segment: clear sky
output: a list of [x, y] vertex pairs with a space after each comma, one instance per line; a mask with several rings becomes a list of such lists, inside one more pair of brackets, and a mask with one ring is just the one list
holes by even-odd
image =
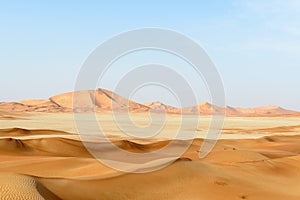
[[9, 1], [1, 0], [0, 5], [0, 64], [1, 68], [0, 81], [0, 101], [14, 101], [24, 99], [42, 99], [57, 94], [73, 90], [76, 77], [82, 64], [89, 54], [102, 42], [118, 33], [133, 29], [147, 27], [157, 27], [171, 29], [182, 33], [196, 40], [207, 52], [216, 65], [222, 77], [226, 93], [226, 103], [231, 106], [250, 107], [266, 105], [278, 105], [292, 109], [300, 110], [300, 0], [218, 0], [206, 1], [202, 0], [186, 1], [178, 0], [120, 1], [37, 1]]

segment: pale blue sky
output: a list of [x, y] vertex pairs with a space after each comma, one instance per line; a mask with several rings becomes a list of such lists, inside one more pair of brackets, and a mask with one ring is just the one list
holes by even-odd
[[265, 105], [279, 105], [287, 108], [300, 110], [300, 77], [300, 0], [249, 0], [179, 1], [173, 0], [129, 1], [20, 1], [1, 1], [0, 3], [0, 64], [1, 68], [0, 81], [0, 101], [14, 101], [22, 99], [43, 99], [55, 94], [72, 91], [78, 73], [82, 64], [89, 54], [95, 48], [102, 42], [114, 35], [132, 29], [147, 27], [157, 27], [171, 29], [182, 33], [196, 40], [207, 52], [216, 65], [222, 77], [226, 93], [226, 101], [228, 105], [234, 106], [249, 107]]

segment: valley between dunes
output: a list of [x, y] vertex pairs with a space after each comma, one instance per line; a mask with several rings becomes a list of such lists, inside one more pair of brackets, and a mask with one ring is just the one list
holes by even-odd
[[[98, 199], [111, 200], [134, 199], [148, 200], [153, 199], [161, 200], [166, 199], [190, 200], [209, 199], [224, 200], [241, 199], [260, 200], [269, 199], [280, 200], [284, 199], [295, 200], [300, 198], [300, 117], [227, 117], [220, 138], [212, 152], [202, 159], [198, 158], [199, 150], [205, 137], [211, 120], [211, 116], [202, 116], [196, 130], [188, 128], [189, 124], [181, 130], [187, 135], [197, 131], [197, 138], [193, 140], [189, 148], [176, 160], [166, 167], [159, 170], [147, 173], [126, 173], [111, 168], [96, 160], [85, 148], [80, 137], [76, 132], [72, 113], [42, 113], [2, 111], [0, 117], [0, 199]], [[134, 136], [125, 134], [119, 130], [114, 121], [110, 112], [97, 113], [96, 119], [100, 122], [106, 137], [119, 148], [129, 152], [144, 153], [154, 151], [167, 145], [178, 130], [180, 120], [178, 115], [154, 113], [151, 118], [147, 113], [131, 113], [131, 118], [137, 126], [146, 126], [150, 123], [154, 124], [153, 131], [162, 119], [166, 122], [160, 133], [147, 139], [134, 138]], [[88, 127], [83, 130], [86, 140], [105, 145], [103, 141], [95, 141], [95, 137], [99, 132]], [[119, 123], [127, 124], [123, 113], [119, 113]], [[177, 140], [177, 145], [183, 145], [187, 140]], [[196, 116], [188, 115], [186, 119], [191, 120]], [[127, 127], [128, 133], [135, 128]]]

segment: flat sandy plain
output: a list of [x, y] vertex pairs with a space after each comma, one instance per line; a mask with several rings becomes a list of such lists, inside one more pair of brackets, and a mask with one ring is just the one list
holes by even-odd
[[[134, 199], [148, 200], [177, 199], [197, 200], [202, 199], [224, 200], [245, 199], [262, 200], [268, 199], [279, 200], [286, 199], [291, 200], [300, 198], [300, 117], [226, 117], [218, 142], [212, 152], [202, 159], [198, 159], [198, 153], [211, 121], [211, 117], [207, 116], [201, 117], [197, 127], [192, 126], [195, 116], [185, 116], [185, 125], [179, 134], [190, 136], [196, 133], [196, 137], [187, 151], [182, 154], [181, 158], [164, 168], [157, 171], [139, 174], [122, 172], [110, 168], [97, 161], [84, 147], [77, 133], [73, 115], [69, 113], [24, 113], [2, 112], [0, 116], [0, 199], [98, 199], [111, 200]], [[121, 127], [125, 127], [127, 135], [121, 131], [110, 113], [103, 113], [96, 116], [97, 121], [101, 124], [101, 129], [114, 145], [129, 152], [145, 153], [164, 147], [170, 140], [174, 139], [180, 127], [181, 115], [170, 115], [154, 114], [151, 119], [147, 113], [134, 113], [130, 115], [135, 125], [141, 127], [147, 127], [150, 123], [153, 130], [158, 130], [161, 120], [165, 122], [159, 132], [154, 131], [152, 137], [147, 139], [139, 139], [134, 126], [129, 126], [124, 114], [118, 114], [117, 119]], [[82, 119], [86, 119], [85, 126], [80, 132], [92, 140], [99, 133], [99, 129], [91, 129], [89, 117], [81, 114]]]

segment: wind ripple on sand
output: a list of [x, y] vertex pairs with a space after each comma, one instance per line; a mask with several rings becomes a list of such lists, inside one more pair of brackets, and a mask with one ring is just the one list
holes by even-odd
[[[47, 134], [49, 130], [43, 131], [30, 130], [20, 129], [7, 129], [1, 132], [0, 145], [0, 199], [71, 199], [101, 199], [118, 200], [123, 199], [162, 200], [169, 199], [176, 200], [187, 199], [191, 200], [196, 199], [250, 199], [261, 200], [268, 199], [279, 200], [284, 199], [299, 200], [300, 164], [300, 136], [273, 135], [257, 139], [219, 140], [212, 152], [203, 159], [199, 160], [198, 153], [200, 148], [203, 143], [203, 139], [195, 139], [189, 148], [179, 160], [160, 170], [145, 174], [123, 173], [113, 170], [102, 164], [92, 157], [79, 139], [65, 133], [59, 134], [54, 132]], [[114, 137], [110, 140], [115, 146], [126, 151], [138, 153], [150, 152], [162, 148], [171, 141], [165, 140], [144, 141], [136, 139], [128, 139]], [[93, 141], [91, 136], [88, 141], [100, 147], [102, 153], [113, 151], [105, 141]], [[179, 140], [174, 147], [174, 151], [185, 142]]]
[[0, 185], [0, 199], [3, 200], [29, 200], [27, 199], [34, 200], [44, 200], [43, 196], [39, 193], [37, 187], [37, 183], [35, 179], [28, 176], [16, 174], [1, 174]]

